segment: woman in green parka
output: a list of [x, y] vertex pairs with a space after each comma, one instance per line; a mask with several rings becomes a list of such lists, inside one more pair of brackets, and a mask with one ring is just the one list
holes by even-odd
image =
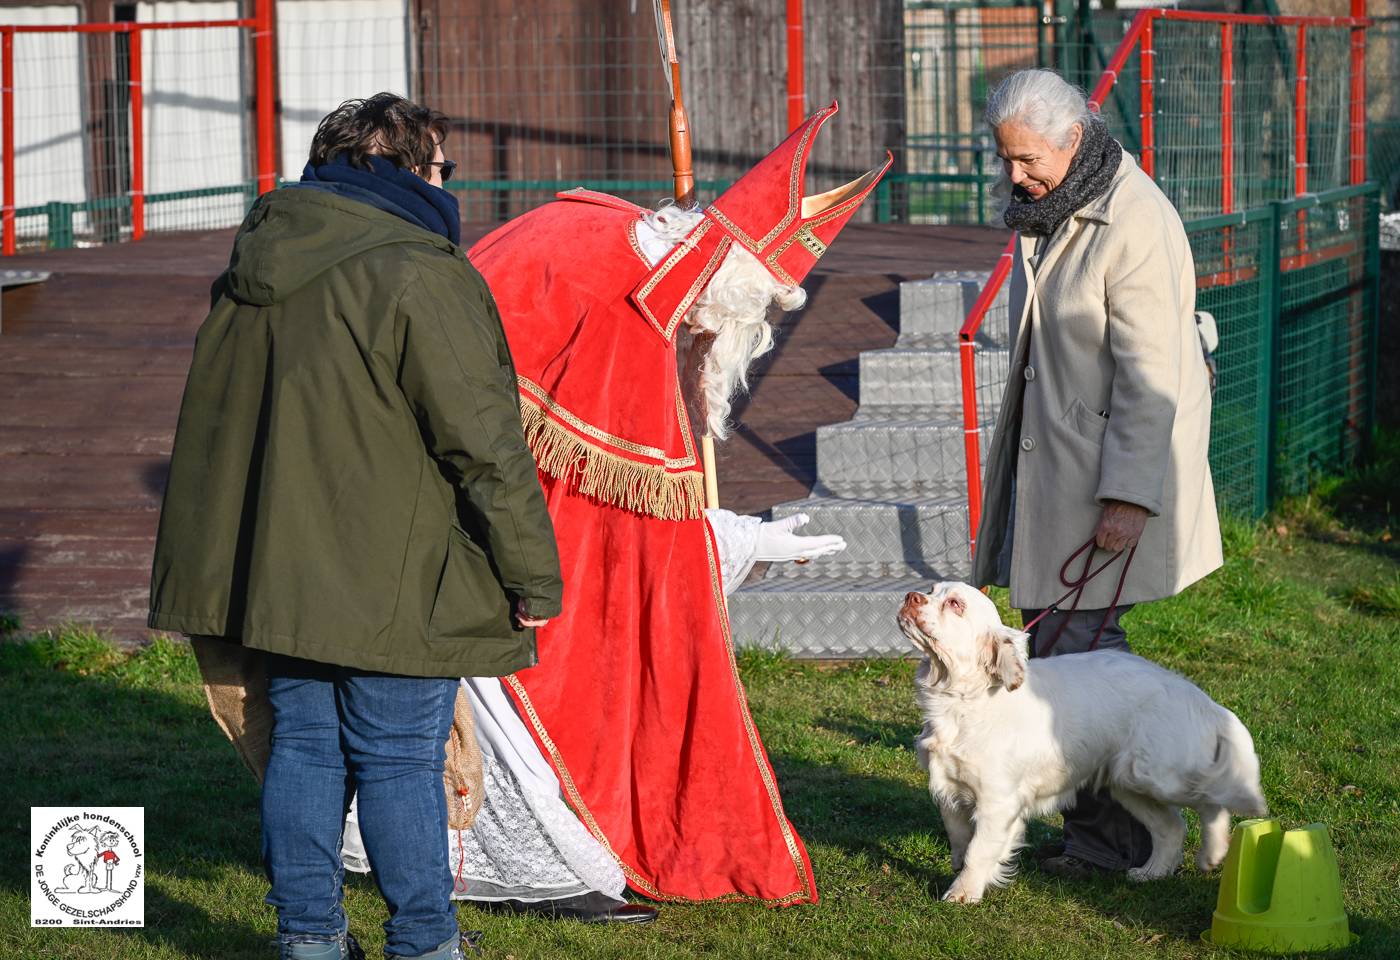
[[256, 203], [237, 236], [229, 268], [214, 285], [212, 310], [199, 331], [178, 425], [154, 562], [149, 623], [153, 628], [229, 640], [265, 654], [274, 729], [263, 793], [263, 846], [283, 958], [326, 960], [354, 955], [339, 897], [340, 831], [351, 795], [357, 792], [361, 830], [389, 909], [387, 955], [446, 959], [460, 954], [445, 846], [444, 750], [459, 677], [503, 675], [535, 662], [533, 628], [561, 611], [562, 587], [553, 532], [521, 425], [513, 365], [490, 292], [460, 250], [456, 200], [443, 189], [445, 117], [396, 96], [382, 94], [344, 104], [320, 123], [302, 182], [273, 192]]

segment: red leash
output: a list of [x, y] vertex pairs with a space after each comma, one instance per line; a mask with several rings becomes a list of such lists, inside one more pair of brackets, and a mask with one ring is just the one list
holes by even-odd
[[[1096, 569], [1090, 570], [1097, 547], [1092, 536], [1087, 542], [1071, 554], [1062, 565], [1059, 575], [1062, 585], [1071, 588], [1065, 594], [1023, 626], [1027, 632], [1050, 613], [1059, 611], [1059, 605], [1073, 595], [1074, 599], [1069, 612], [1076, 612], [1087, 584], [1124, 555], [1124, 551], [1118, 551]], [[1090, 651], [1097, 649], [1103, 632], [1118, 604], [1137, 545], [1135, 543], [1127, 552], [1112, 601], [1088, 649]], [[1069, 621], [1066, 617], [1047, 645], [1038, 648], [1035, 654], [1038, 658], [1048, 656], [1060, 639]], [[1079, 579], [1071, 581], [1067, 573], [1070, 564], [1087, 550], [1087, 554]]]

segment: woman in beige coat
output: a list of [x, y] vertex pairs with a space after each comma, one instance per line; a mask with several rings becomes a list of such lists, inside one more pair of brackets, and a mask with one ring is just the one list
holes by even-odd
[[[1119, 618], [1131, 605], [1174, 595], [1222, 564], [1218, 519], [1207, 457], [1210, 417], [1208, 374], [1194, 322], [1195, 277], [1191, 251], [1180, 218], [1166, 197], [1111, 136], [1079, 91], [1049, 70], [1026, 70], [1006, 78], [989, 99], [986, 115], [1012, 194], [1005, 220], [1019, 235], [1010, 288], [1011, 353], [1009, 378], [989, 454], [974, 569], [978, 584], [1010, 585], [1012, 602], [1028, 622], [1067, 593], [1060, 574], [1067, 559], [1092, 538], [1097, 568], [1116, 550], [1126, 555], [1086, 585], [1075, 611], [1053, 610], [1032, 628], [1032, 647], [1039, 656], [1128, 647]], [[1126, 869], [1146, 861], [1151, 846], [1146, 830], [1110, 798], [1085, 790], [1065, 817], [1065, 843], [1042, 859], [1043, 868], [1063, 875]], [[1128, 551], [1135, 547], [1116, 607], [1113, 600]], [[1071, 583], [1083, 573], [1083, 554], [1064, 571]]]

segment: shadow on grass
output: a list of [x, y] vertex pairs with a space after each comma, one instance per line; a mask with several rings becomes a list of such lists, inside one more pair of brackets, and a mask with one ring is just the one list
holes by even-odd
[[268, 930], [258, 930], [246, 925], [213, 918], [205, 910], [194, 904], [166, 896], [148, 883], [146, 891], [146, 926], [131, 934], [153, 946], [163, 946], [187, 956], [212, 960], [265, 960], [276, 953], [276, 937]]
[[[1400, 430], [1380, 430], [1375, 436], [1368, 463], [1337, 480], [1322, 482], [1317, 499], [1320, 505], [1346, 527], [1366, 535], [1363, 547], [1394, 561], [1400, 561], [1400, 530], [1395, 529], [1397, 513], [1400, 509]], [[1379, 535], [1391, 533], [1396, 539], [1370, 539], [1370, 535]]]
[[912, 748], [921, 729], [921, 723], [909, 722], [881, 721], [857, 714], [833, 715], [829, 714], [816, 721], [819, 727], [844, 735], [862, 746], [874, 746]]
[[[0, 728], [8, 753], [7, 801], [14, 812], [0, 839], [0, 889], [18, 898], [28, 898], [28, 806], [133, 806], [145, 809], [146, 927], [121, 934], [198, 957], [268, 956], [271, 931], [212, 917], [205, 906], [168, 893], [168, 887], [191, 882], [214, 897], [240, 874], [261, 876], [258, 789], [208, 715], [195, 675], [162, 681], [154, 675], [166, 665], [149, 665], [149, 677], [116, 673], [135, 663], [109, 647], [105, 652], [94, 642], [66, 647], [60, 642], [0, 642], [0, 676], [7, 693], [0, 701]], [[191, 657], [179, 666], [186, 672], [194, 670]]]

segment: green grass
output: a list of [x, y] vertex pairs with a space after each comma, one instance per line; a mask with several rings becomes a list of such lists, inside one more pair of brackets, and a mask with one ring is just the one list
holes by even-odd
[[[648, 928], [612, 929], [490, 916], [462, 907], [462, 925], [486, 930], [485, 956], [498, 958], [593, 957], [1190, 958], [1227, 955], [1198, 941], [1214, 906], [1216, 881], [1188, 867], [1175, 877], [1141, 886], [1113, 879], [1063, 883], [1025, 868], [1015, 882], [974, 907], [951, 908], [936, 899], [950, 880], [949, 849], [910, 747], [920, 724], [912, 699], [912, 662], [869, 661], [828, 668], [794, 662], [772, 652], [747, 652], [740, 659], [754, 711], [782, 784], [788, 812], [809, 845], [823, 902], [777, 912], [746, 906], [664, 907], [661, 920]], [[0, 958], [85, 960], [273, 957], [274, 913], [263, 905], [256, 788], [204, 711], [195, 664], [185, 644], [162, 639], [131, 655], [84, 631], [66, 632], [0, 643], [0, 724], [8, 757], [0, 891]], [[1391, 438], [1370, 471], [1326, 485], [1259, 525], [1226, 524], [1227, 565], [1180, 597], [1137, 609], [1124, 619], [1138, 651], [1190, 676], [1242, 718], [1254, 733], [1270, 804], [1287, 825], [1326, 822], [1338, 850], [1352, 928], [1362, 940], [1346, 957], [1400, 957], [1400, 551], [1392, 538], [1400, 446]], [[145, 806], [149, 874], [143, 930], [31, 930], [28, 926], [28, 806], [70, 803]], [[352, 927], [374, 958], [380, 952], [385, 908], [369, 880], [352, 875], [346, 895]], [[1032, 841], [1054, 835], [1054, 823], [1032, 823]]]

